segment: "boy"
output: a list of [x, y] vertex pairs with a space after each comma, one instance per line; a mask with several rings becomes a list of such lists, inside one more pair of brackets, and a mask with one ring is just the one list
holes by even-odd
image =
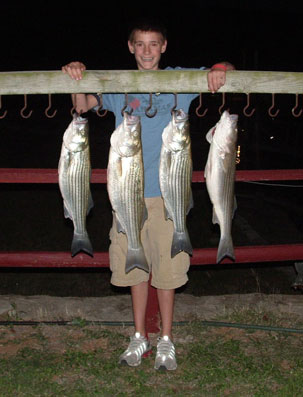
[[[149, 105], [149, 94], [128, 94], [128, 110], [132, 109], [134, 115], [140, 116], [142, 128], [142, 139], [144, 166], [145, 198], [148, 216], [141, 233], [144, 249], [152, 276], [151, 285], [157, 289], [162, 327], [161, 335], [158, 339], [155, 369], [163, 368], [169, 370], [175, 370], [177, 365], [172, 335], [172, 327], [175, 289], [185, 284], [188, 280], [187, 273], [190, 264], [189, 255], [182, 251], [172, 259], [170, 255], [170, 251], [173, 232], [173, 223], [169, 220], [165, 220], [163, 203], [159, 185], [159, 159], [162, 142], [162, 132], [171, 119], [170, 111], [174, 104], [174, 94], [153, 94], [152, 101], [153, 105], [157, 110], [157, 114], [152, 118], [148, 118], [145, 114], [145, 110]], [[126, 274], [124, 270], [125, 258], [127, 249], [126, 236], [122, 233], [118, 233], [114, 224], [110, 232], [111, 245], [109, 251], [112, 274], [111, 283], [118, 286], [130, 286], [135, 327], [135, 332], [126, 351], [119, 357], [119, 362], [134, 366], [140, 365], [142, 356], [152, 349], [146, 336], [145, 323], [145, 316], [148, 293], [148, 284], [149, 274], [137, 268]], [[157, 23], [142, 21], [133, 28], [129, 36], [128, 45], [129, 50], [134, 56], [139, 70], [158, 70], [161, 56], [166, 50], [167, 42], [165, 29]], [[227, 62], [221, 62], [212, 67], [208, 74], [208, 84], [210, 92], [215, 92], [225, 84], [226, 70], [233, 70], [234, 66]], [[103, 108], [115, 113], [117, 127], [122, 121], [121, 109], [124, 105], [125, 99], [124, 94], [102, 94]], [[84, 112], [101, 105], [100, 96], [92, 94], [72, 94], [73, 105], [78, 112]], [[62, 71], [74, 79], [78, 80], [82, 78], [82, 73], [86, 68], [82, 62], [72, 62], [62, 67]], [[178, 107], [187, 112], [191, 102], [198, 94], [178, 94]]]

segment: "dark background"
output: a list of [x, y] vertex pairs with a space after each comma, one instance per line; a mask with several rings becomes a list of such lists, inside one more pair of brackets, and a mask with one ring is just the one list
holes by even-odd
[[[168, 28], [168, 46], [160, 66], [209, 67], [220, 60], [228, 60], [241, 70], [302, 71], [302, 10], [296, 2], [274, 1], [188, 1], [180, 6], [173, 2], [154, 2], [143, 5], [119, 2], [74, 4], [70, 3], [43, 2], [39, 5], [11, 1], [1, 3], [1, 32], [0, 71], [59, 70], [63, 65], [76, 59], [85, 63], [88, 69], [136, 69], [135, 62], [127, 47], [127, 32], [134, 18], [143, 15], [160, 16]], [[295, 95], [276, 95], [276, 106], [281, 110], [275, 119], [266, 113], [271, 105], [271, 94], [251, 95], [251, 102], [256, 111], [250, 119], [241, 113], [246, 103], [245, 95], [227, 94], [226, 107], [239, 115], [239, 143], [241, 147], [241, 161], [237, 169], [261, 169], [302, 168], [303, 116], [297, 119], [290, 114], [295, 102]], [[69, 250], [72, 236], [72, 222], [63, 218], [62, 201], [57, 185], [2, 185], [0, 189], [0, 250]], [[43, 115], [49, 101], [45, 94], [28, 96], [28, 108], [34, 111], [30, 119], [23, 119], [19, 113], [23, 105], [23, 96], [3, 96], [2, 105], [9, 113], [1, 121], [0, 167], [57, 168], [63, 134], [71, 119], [70, 113], [71, 103], [69, 95], [52, 95], [52, 109], [59, 110], [52, 120]], [[236, 184], [238, 209], [233, 226], [234, 245], [301, 243], [303, 235], [302, 189], [299, 182], [283, 182], [291, 187], [241, 183]], [[248, 265], [220, 265], [192, 268], [189, 273], [190, 281], [184, 291], [196, 294], [240, 293], [260, 291], [265, 292], [300, 293], [290, 288], [295, 275], [292, 262]], [[120, 289], [109, 287], [109, 270], [51, 270], [1, 269], [0, 293], [38, 294], [92, 296], [121, 293]], [[220, 230], [211, 224], [211, 208], [205, 186], [193, 185], [195, 205], [188, 217], [188, 225], [193, 247], [217, 247]], [[221, 94], [205, 94], [203, 105], [209, 108], [206, 118], [198, 118], [194, 113], [199, 101], [193, 100], [190, 112], [194, 170], [204, 170], [209, 146], [204, 135], [219, 119], [218, 109], [222, 102]], [[111, 213], [105, 185], [92, 185], [95, 206], [88, 218], [88, 229], [95, 251], [107, 250]], [[92, 168], [107, 168], [110, 135], [114, 127], [114, 117], [110, 114], [102, 119], [89, 112]]]
[[227, 1], [215, 0], [195, 0], [180, 5], [173, 2], [140, 2], [145, 5], [126, 2], [106, 2], [73, 4], [68, 2], [45, 1], [39, 7], [30, 2], [3, 1], [1, 5], [1, 70], [48, 70], [57, 69], [72, 60], [82, 60], [89, 69], [123, 69], [136, 68], [133, 58], [129, 53], [126, 45], [128, 28], [134, 18], [143, 15], [159, 16], [168, 28], [168, 48], [163, 60], [164, 65], [201, 66], [209, 66], [221, 59], [228, 59], [239, 69], [301, 71], [302, 55], [301, 47], [302, 33], [302, 7], [296, 1], [269, 0], [265, 1], [259, 0], [252, 1], [234, 0]]

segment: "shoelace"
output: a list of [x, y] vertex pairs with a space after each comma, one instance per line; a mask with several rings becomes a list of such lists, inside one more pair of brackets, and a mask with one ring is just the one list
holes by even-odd
[[157, 355], [164, 355], [169, 357], [173, 359], [175, 355], [175, 348], [172, 342], [170, 341], [166, 341], [160, 338], [158, 340], [159, 342], [157, 346]]
[[146, 341], [141, 336], [140, 338], [132, 337], [128, 348], [128, 352], [134, 353], [141, 356], [144, 352], [146, 347], [145, 345]]

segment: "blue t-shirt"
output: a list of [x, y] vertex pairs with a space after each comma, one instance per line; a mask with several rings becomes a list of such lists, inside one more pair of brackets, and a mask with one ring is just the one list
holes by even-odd
[[[128, 102], [129, 106], [124, 110], [129, 111], [133, 108], [133, 115], [140, 116], [141, 122], [141, 136], [143, 152], [144, 172], [144, 197], [152, 197], [161, 196], [159, 181], [159, 164], [162, 141], [162, 132], [171, 120], [171, 110], [175, 104], [175, 98], [173, 93], [171, 94], [166, 93], [162, 94], [157, 93], [152, 95], [152, 109], [148, 112], [152, 114], [156, 108], [157, 110], [156, 116], [150, 118], [146, 116], [145, 111], [150, 102], [150, 95], [139, 93], [128, 93]], [[113, 112], [116, 118], [116, 127], [121, 123], [123, 119], [121, 111], [125, 104], [125, 95], [118, 93], [109, 94], [102, 94], [103, 108]], [[192, 93], [186, 94], [177, 94], [177, 109], [182, 109], [188, 113], [191, 102], [198, 94]], [[185, 69], [180, 67], [174, 68], [168, 67], [166, 70], [179, 69]], [[204, 67], [199, 69], [205, 69]]]

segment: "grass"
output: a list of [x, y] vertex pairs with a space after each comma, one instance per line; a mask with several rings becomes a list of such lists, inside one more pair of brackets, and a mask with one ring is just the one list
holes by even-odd
[[[301, 396], [303, 385], [303, 335], [216, 327], [206, 327], [197, 322], [193, 322], [185, 326], [176, 326], [174, 335], [178, 361], [178, 369], [172, 372], [158, 372], [153, 369], [154, 361], [154, 354], [143, 360], [141, 367], [133, 368], [117, 365], [117, 359], [127, 345], [129, 336], [133, 330], [129, 327], [108, 327], [92, 325], [50, 326], [28, 327], [24, 326], [10, 327], [1, 327], [0, 366], [0, 397], [63, 396], [81, 397], [98, 396], [237, 396], [245, 397], [250, 396], [262, 397], [271, 396]], [[240, 318], [237, 312], [235, 318], [257, 321], [256, 315], [242, 312]], [[275, 319], [271, 316], [272, 323], [282, 325], [280, 320]], [[152, 345], [156, 345], [156, 335], [151, 335]]]

